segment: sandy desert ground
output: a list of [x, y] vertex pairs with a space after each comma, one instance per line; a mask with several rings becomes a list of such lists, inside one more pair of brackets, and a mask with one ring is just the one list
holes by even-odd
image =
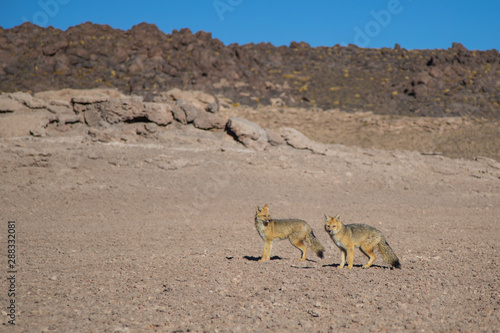
[[[417, 331], [498, 332], [500, 325], [500, 267], [498, 243], [500, 235], [500, 163], [486, 157], [467, 160], [409, 151], [327, 145], [324, 155], [281, 145], [258, 152], [244, 147], [223, 132], [200, 131], [189, 125], [159, 131], [154, 138], [139, 137], [130, 142], [95, 142], [88, 136], [68, 132], [57, 136], [0, 139], [0, 215], [2, 219], [0, 264], [6, 276], [8, 221], [15, 221], [15, 297], [7, 297], [10, 282], [2, 277], [1, 292], [2, 329], [14, 332], [138, 332], [142, 331], [189, 332], [305, 331], [312, 332], [363, 331]], [[366, 259], [358, 250], [353, 270], [337, 270], [341, 254], [322, 227], [324, 214], [340, 213], [345, 223], [367, 223], [381, 230], [402, 262], [402, 270], [391, 269], [379, 256], [371, 269], [361, 269]], [[271, 262], [258, 262], [264, 245], [252, 222], [256, 205], [268, 203], [274, 218], [294, 217], [307, 220], [326, 249], [324, 260], [309, 252], [307, 262], [299, 262], [299, 252], [287, 240], [274, 244]], [[15, 326], [9, 325], [9, 300], [15, 298]]]

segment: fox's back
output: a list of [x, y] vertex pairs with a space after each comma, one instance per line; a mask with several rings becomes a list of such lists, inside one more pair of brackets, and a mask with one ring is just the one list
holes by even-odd
[[348, 224], [344, 226], [346, 232], [355, 242], [360, 241], [371, 241], [378, 242], [383, 237], [381, 232], [377, 229], [371, 226], [364, 224]]
[[308, 233], [310, 229], [308, 225], [304, 220], [296, 219], [269, 219], [269, 225], [273, 229], [273, 233], [278, 237], [287, 237], [295, 233]]
[[307, 224], [307, 222], [303, 220], [299, 219], [295, 219], [291, 218], [292, 219], [271, 219], [268, 221], [273, 222], [274, 222], [278, 224], [292, 224], [302, 225]]

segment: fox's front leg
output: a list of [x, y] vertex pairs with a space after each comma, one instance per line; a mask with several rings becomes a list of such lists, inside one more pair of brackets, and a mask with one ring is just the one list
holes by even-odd
[[341, 261], [338, 267], [338, 269], [342, 269], [344, 267], [346, 260], [346, 250], [342, 248], [340, 248], [341, 252]]
[[265, 241], [265, 244], [263, 253], [262, 258], [258, 261], [265, 261], [270, 260], [270, 254], [271, 250], [272, 242], [268, 241]]
[[347, 259], [348, 265], [347, 267], [348, 269], [352, 269], [353, 265], [354, 253], [354, 247], [352, 248], [348, 248], [346, 252], [347, 252]]

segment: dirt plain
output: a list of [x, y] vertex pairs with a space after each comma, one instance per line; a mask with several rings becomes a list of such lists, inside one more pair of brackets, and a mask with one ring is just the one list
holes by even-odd
[[[447, 121], [434, 118], [409, 119], [376, 117], [365, 113], [322, 122], [313, 109], [302, 113], [288, 110], [234, 108], [224, 112], [250, 119], [270, 128], [293, 125], [311, 138], [328, 144], [324, 155], [282, 145], [259, 152], [244, 147], [223, 131], [204, 131], [188, 126], [169, 126], [150, 136], [136, 136], [127, 141], [96, 142], [87, 135], [82, 123], [63, 132], [49, 131], [45, 137], [0, 138], [0, 196], [2, 276], [7, 272], [7, 221], [16, 221], [16, 326], [8, 325], [8, 281], [2, 277], [1, 292], [2, 331], [23, 332], [216, 332], [279, 331], [335, 332], [340, 331], [499, 332], [500, 323], [500, 256], [497, 244], [500, 236], [500, 164], [492, 147], [498, 146], [497, 126], [482, 124], [490, 131], [481, 144], [472, 138], [469, 146], [460, 145], [452, 133], [476, 133], [476, 125], [458, 117]], [[366, 258], [357, 250], [353, 270], [339, 270], [340, 252], [323, 229], [324, 214], [340, 213], [345, 223], [367, 223], [381, 230], [402, 262], [402, 270], [392, 270], [379, 256], [372, 268], [362, 270]], [[252, 222], [256, 205], [269, 203], [273, 218], [295, 217], [308, 221], [326, 250], [324, 260], [309, 252], [307, 262], [299, 262], [299, 252], [287, 240], [274, 244], [271, 262], [258, 262], [264, 245]], [[137, 122], [116, 129], [128, 133], [137, 133]], [[398, 139], [388, 130], [371, 130], [391, 122]], [[450, 138], [435, 146], [437, 136]], [[343, 113], [331, 110], [331, 116], [340, 117]]]

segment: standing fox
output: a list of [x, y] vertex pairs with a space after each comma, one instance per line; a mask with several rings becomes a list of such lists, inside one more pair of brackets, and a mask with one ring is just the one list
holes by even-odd
[[334, 243], [338, 246], [341, 251], [341, 261], [338, 267], [340, 270], [344, 267], [347, 255], [348, 269], [353, 268], [354, 248], [359, 247], [362, 253], [370, 259], [362, 268], [367, 268], [371, 266], [375, 259], [374, 249], [377, 248], [387, 263], [396, 268], [401, 268], [399, 260], [389, 245], [380, 231], [373, 227], [363, 224], [350, 224], [346, 225], [342, 224], [339, 214], [333, 218], [325, 215], [325, 229], [332, 239]]
[[298, 219], [271, 219], [270, 217], [268, 204], [263, 207], [258, 206], [255, 217], [255, 225], [258, 232], [264, 241], [265, 243], [263, 255], [259, 261], [265, 261], [270, 260], [271, 249], [273, 240], [280, 240], [288, 238], [292, 244], [300, 250], [302, 254], [300, 260], [305, 262], [307, 250], [306, 244], [322, 259], [324, 248], [315, 236], [310, 226], [305, 221]]

